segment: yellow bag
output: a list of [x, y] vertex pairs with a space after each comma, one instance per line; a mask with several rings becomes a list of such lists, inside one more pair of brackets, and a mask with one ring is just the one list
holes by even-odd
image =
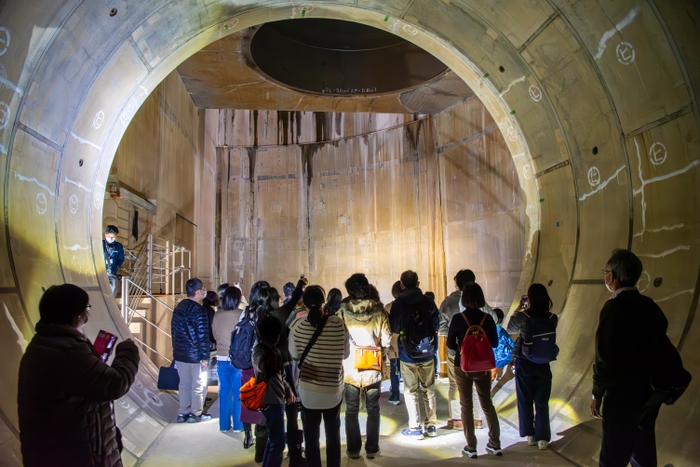
[[355, 361], [354, 368], [360, 371], [371, 370], [378, 371], [382, 371], [382, 351], [380, 347], [370, 346], [365, 347], [355, 347]]

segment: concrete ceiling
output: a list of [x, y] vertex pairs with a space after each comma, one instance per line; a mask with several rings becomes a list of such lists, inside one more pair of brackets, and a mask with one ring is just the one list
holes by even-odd
[[314, 94], [296, 91], [275, 82], [262, 74], [248, 57], [247, 46], [257, 27], [252, 27], [227, 36], [202, 49], [180, 65], [177, 69], [195, 104], [202, 108], [337, 112], [417, 113], [422, 114], [435, 114], [475, 95], [463, 80], [450, 70], [418, 87], [406, 91], [384, 94], [342, 96]]

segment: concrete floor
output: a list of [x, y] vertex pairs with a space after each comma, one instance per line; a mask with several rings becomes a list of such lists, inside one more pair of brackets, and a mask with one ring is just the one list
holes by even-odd
[[[388, 382], [383, 383], [381, 433], [380, 442], [382, 454], [374, 460], [364, 458], [352, 460], [343, 455], [342, 465], [349, 467], [376, 466], [464, 465], [487, 466], [491, 465], [506, 466], [565, 466], [572, 465], [552, 450], [542, 451], [530, 446], [518, 436], [517, 430], [501, 419], [501, 438], [504, 456], [498, 457], [486, 454], [487, 430], [477, 430], [479, 459], [462, 458], [461, 449], [466, 444], [461, 430], [449, 430], [445, 428], [447, 402], [442, 395], [446, 393], [447, 379], [440, 379], [438, 394], [438, 434], [437, 438], [416, 440], [406, 438], [400, 434], [400, 430], [407, 427], [407, 416], [404, 403], [398, 406], [388, 404]], [[168, 467], [178, 465], [213, 467], [255, 466], [254, 449], [244, 450], [242, 446], [243, 433], [220, 433], [218, 427], [218, 404], [216, 400], [208, 410], [215, 418], [210, 421], [197, 424], [170, 424], [151, 446], [137, 465], [141, 467]], [[340, 427], [344, 450], [345, 436], [344, 427]], [[361, 426], [364, 426], [365, 416], [361, 413]], [[209, 395], [215, 399], [215, 394], [211, 390]], [[289, 465], [286, 458], [282, 466]], [[322, 460], [326, 454], [322, 451]]]

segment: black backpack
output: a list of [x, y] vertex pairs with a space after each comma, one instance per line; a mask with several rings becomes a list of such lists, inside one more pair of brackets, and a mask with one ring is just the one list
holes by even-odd
[[233, 366], [241, 370], [245, 369], [249, 369], [253, 367], [252, 358], [253, 349], [256, 343], [256, 333], [255, 322], [250, 319], [246, 318], [238, 323], [232, 332], [231, 337], [231, 342], [229, 352], [230, 361]]
[[425, 308], [413, 308], [404, 314], [400, 338], [404, 349], [411, 358], [419, 358], [433, 356], [436, 350], [436, 333], [432, 317], [429, 310]]

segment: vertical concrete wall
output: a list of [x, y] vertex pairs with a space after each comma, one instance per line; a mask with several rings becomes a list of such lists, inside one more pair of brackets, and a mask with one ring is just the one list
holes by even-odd
[[[363, 271], [378, 288], [384, 301], [391, 301], [391, 287], [404, 269], [415, 269], [419, 274], [423, 289], [435, 291], [439, 301], [453, 289], [452, 277], [461, 268], [472, 268], [483, 285], [489, 301], [500, 306], [509, 306], [520, 278], [525, 237], [523, 195], [517, 182], [516, 168], [499, 130], [479, 99], [472, 99], [440, 114], [358, 136], [348, 136], [385, 120], [393, 124], [408, 119], [384, 115], [318, 114], [299, 113], [298, 134], [323, 140], [311, 125], [318, 121], [354, 122], [352, 126], [343, 125], [345, 136], [332, 141], [276, 146], [268, 142], [282, 140], [273, 130], [287, 131], [284, 127], [238, 123], [277, 117], [275, 112], [221, 111], [222, 132], [228, 147], [220, 149], [227, 164], [228, 182], [221, 192], [227, 204], [221, 216], [228, 225], [226, 257], [229, 281], [240, 280], [248, 287], [256, 280], [267, 280], [278, 288], [304, 272], [311, 282], [339, 289], [350, 274]], [[253, 141], [267, 141], [267, 147], [248, 146]]]

